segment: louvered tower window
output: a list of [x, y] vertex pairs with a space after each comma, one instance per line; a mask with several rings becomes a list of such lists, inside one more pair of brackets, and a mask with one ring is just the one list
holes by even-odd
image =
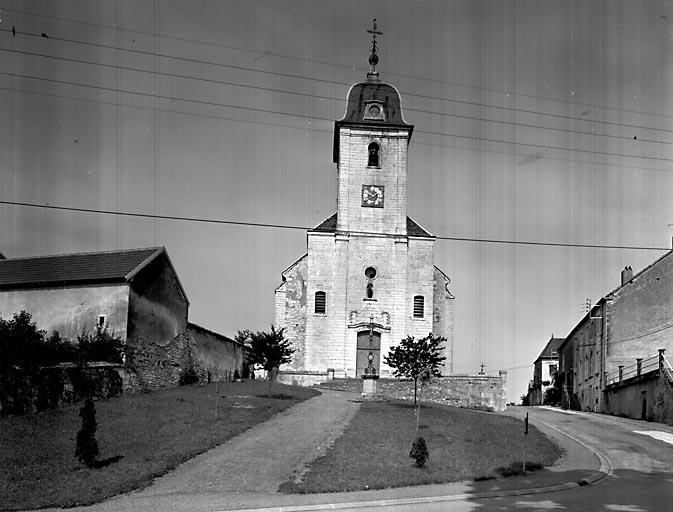
[[419, 295], [416, 296], [414, 296], [413, 303], [413, 318], [424, 318], [424, 297]]
[[315, 314], [325, 314], [326, 308], [326, 293], [322, 291], [315, 292]]

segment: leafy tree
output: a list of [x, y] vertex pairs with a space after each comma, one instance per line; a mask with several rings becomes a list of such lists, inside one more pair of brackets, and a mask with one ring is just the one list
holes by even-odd
[[86, 399], [78, 414], [82, 417], [82, 425], [77, 435], [76, 442], [75, 456], [81, 463], [88, 467], [94, 467], [96, 458], [99, 453], [98, 443], [95, 437], [97, 426], [95, 415], [95, 408], [92, 399]]
[[120, 337], [115, 337], [108, 331], [107, 327], [97, 326], [93, 333], [84, 333], [77, 337], [78, 343], [78, 354], [80, 362], [96, 361], [106, 361], [120, 364], [123, 362], [124, 348], [124, 342]]
[[250, 331], [239, 331], [235, 339], [244, 343], [248, 348], [246, 355], [247, 362], [250, 364], [260, 364], [267, 373], [267, 379], [269, 384], [268, 391], [268, 397], [271, 398], [271, 388], [275, 370], [282, 364], [289, 363], [292, 359], [292, 355], [295, 351], [291, 346], [290, 342], [284, 338], [284, 328], [277, 329], [271, 324], [271, 332], [267, 332], [259, 331], [254, 333]]
[[36, 325], [32, 320], [31, 315], [24, 310], [13, 315], [13, 319], [5, 320], [0, 317], [0, 401], [3, 414], [24, 414], [32, 408], [33, 402], [33, 389], [32, 384], [36, 377], [41, 363], [41, 349], [44, 336], [44, 332], [37, 329]]
[[442, 344], [446, 341], [445, 337], [429, 335], [416, 341], [413, 336], [408, 336], [396, 346], [391, 348], [388, 355], [384, 356], [384, 362], [393, 369], [395, 377], [409, 378], [414, 381], [414, 407], [417, 407], [418, 381], [426, 382], [433, 376], [437, 377], [441, 376], [440, 368], [441, 364], [446, 358], [442, 354], [444, 348]]

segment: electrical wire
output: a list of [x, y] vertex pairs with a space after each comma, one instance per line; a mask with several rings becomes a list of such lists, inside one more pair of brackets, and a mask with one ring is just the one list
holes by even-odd
[[[74, 44], [78, 44], [138, 54], [175, 60], [253, 72], [284, 77], [350, 87], [353, 84], [281, 72], [274, 72], [241, 66], [230, 65], [217, 62], [185, 57], [178, 57], [173, 55], [121, 47], [88, 41], [65, 38], [50, 35], [47, 39]], [[447, 98], [426, 95], [405, 91], [399, 91], [403, 96], [416, 97], [432, 100], [463, 104], [483, 108], [490, 108], [508, 111], [553, 117], [562, 119], [638, 129], [662, 132], [673, 133], [673, 130], [626, 123], [620, 123], [567, 115], [550, 113], [518, 108]], [[35, 33], [16, 31], [16, 34], [37, 38], [44, 40], [44, 35]], [[12, 32], [8, 29], [0, 29], [0, 32]]]
[[[38, 208], [54, 210], [111, 215], [162, 220], [171, 220], [204, 223], [259, 227], [309, 231], [313, 228], [295, 225], [238, 221], [199, 217], [190, 217], [107, 210], [73, 207], [59, 206], [47, 204], [0, 200], [0, 204]], [[648, 246], [632, 246], [546, 242], [541, 242], [463, 237], [433, 236], [438, 240], [505, 244], [534, 246], [585, 248], [631, 250], [645, 250], [668, 251], [668, 248]], [[394, 234], [363, 231], [358, 231], [351, 234], [362, 235], [399, 236]]]
[[[286, 59], [330, 66], [350, 70], [366, 72], [368, 68], [354, 66], [315, 59], [294, 56], [266, 50], [259, 50], [175, 36], [132, 29], [115, 25], [109, 25], [31, 12], [3, 7], [5, 11], [32, 16], [107, 29], [132, 33], [172, 40], [251, 53], [258, 55], [271, 56]], [[673, 118], [673, 116], [662, 114], [581, 102], [529, 94], [508, 90], [490, 88], [457, 82], [434, 79], [424, 76], [420, 76], [391, 72], [387, 72], [388, 75], [451, 86], [460, 87], [534, 99], [555, 102], [584, 107], [588, 107], [627, 113], [651, 116], [663, 118]]]
[[[135, 67], [103, 63], [86, 60], [51, 55], [35, 52], [4, 48], [0, 48], [0, 51], [42, 58], [128, 71], [203, 82], [213, 84], [265, 91], [338, 102], [343, 102], [342, 98], [314, 94], [260, 86], [256, 85], [232, 82], [176, 73], [162, 72]], [[513, 126], [566, 133], [577, 135], [585, 135], [627, 141], [633, 141], [633, 137], [546, 126], [458, 114], [409, 107], [405, 107], [405, 112], [414, 112], [437, 116]], [[673, 145], [673, 142], [642, 138], [637, 139], [639, 143], [645, 143]]]
[[[189, 98], [156, 94], [81, 83], [22, 74], [0, 71], [0, 75], [16, 77], [61, 84], [132, 95], [136, 95], [149, 98], [190, 103], [268, 113], [286, 116], [330, 121], [329, 119], [322, 117], [290, 113], [274, 110], [243, 106]], [[669, 162], [673, 162], [671, 158], [625, 154], [583, 149], [566, 148], [560, 146], [544, 145], [473, 136], [453, 134], [424, 130], [417, 130], [418, 133], [485, 142], [489, 142], [513, 145], [572, 152], [577, 152], [598, 155]]]

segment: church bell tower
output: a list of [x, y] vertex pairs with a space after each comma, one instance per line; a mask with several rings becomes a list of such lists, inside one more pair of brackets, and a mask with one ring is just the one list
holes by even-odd
[[376, 35], [380, 35], [374, 19], [373, 28], [367, 32], [372, 34], [372, 44], [369, 59], [370, 69], [364, 82], [353, 85], [349, 91], [346, 112], [343, 119], [335, 122], [333, 160], [337, 165], [338, 185], [337, 208], [337, 230], [345, 232], [359, 232], [401, 235], [407, 235], [406, 217], [407, 175], [407, 151], [413, 129], [402, 117], [400, 95], [393, 86], [382, 83], [376, 70], [378, 62]]

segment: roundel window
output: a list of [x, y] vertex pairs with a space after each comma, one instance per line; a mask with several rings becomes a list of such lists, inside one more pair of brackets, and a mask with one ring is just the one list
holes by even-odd
[[367, 267], [365, 270], [365, 276], [369, 279], [373, 279], [376, 277], [377, 273], [375, 268], [373, 267]]

